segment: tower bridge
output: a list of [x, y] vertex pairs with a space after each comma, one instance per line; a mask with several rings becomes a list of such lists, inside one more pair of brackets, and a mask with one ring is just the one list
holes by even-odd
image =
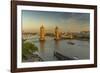
[[[42, 25], [40, 28], [40, 41], [44, 41], [45, 39], [45, 27]], [[61, 35], [58, 27], [56, 26], [54, 30], [54, 33], [55, 37], [54, 38], [55, 40], [59, 40]]]

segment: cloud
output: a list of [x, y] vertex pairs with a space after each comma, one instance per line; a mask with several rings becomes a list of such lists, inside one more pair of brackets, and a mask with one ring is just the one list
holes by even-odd
[[89, 28], [89, 24], [90, 24], [89, 20], [90, 22], [89, 17], [90, 17], [89, 13], [78, 13], [64, 12], [50, 12], [44, 11], [46, 12], [42, 11], [23, 11], [22, 13], [23, 17], [22, 15], [22, 20], [23, 24], [22, 22], [23, 27], [23, 31], [24, 30], [28, 29], [27, 30], [35, 31], [39, 31], [39, 26], [40, 28], [41, 24], [45, 24], [44, 25], [47, 31], [50, 31], [51, 30], [52, 32], [57, 25], [59, 27], [61, 31], [66, 31], [64, 32], [71, 31], [78, 31], [76, 32], [83, 30], [88, 30]]

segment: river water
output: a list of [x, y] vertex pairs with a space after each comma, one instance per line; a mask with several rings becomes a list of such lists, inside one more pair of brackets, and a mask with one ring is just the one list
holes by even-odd
[[[31, 36], [29, 39], [25, 40], [34, 44], [38, 47], [38, 55], [45, 61], [53, 61], [58, 59], [54, 56], [55, 51], [56, 52], [57, 52], [64, 56], [75, 59], [83, 60], [84, 59], [89, 59], [90, 57], [90, 48], [89, 43], [90, 45], [89, 41], [77, 40], [67, 40], [69, 39], [63, 40], [55, 41], [53, 37], [46, 37], [46, 41], [39, 41], [39, 36], [37, 35], [35, 36]], [[75, 44], [69, 44], [69, 42], [71, 42]]]

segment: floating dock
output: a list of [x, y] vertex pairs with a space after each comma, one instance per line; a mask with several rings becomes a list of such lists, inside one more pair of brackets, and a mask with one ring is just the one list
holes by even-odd
[[75, 59], [68, 57], [65, 56], [57, 52], [55, 52], [54, 55], [58, 60], [75, 60]]

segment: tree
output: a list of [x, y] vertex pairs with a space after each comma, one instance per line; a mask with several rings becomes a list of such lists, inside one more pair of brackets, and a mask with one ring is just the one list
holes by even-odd
[[38, 49], [35, 45], [29, 42], [24, 42], [23, 40], [22, 47], [22, 59], [25, 60], [30, 56], [31, 56], [33, 52], [37, 51]]

